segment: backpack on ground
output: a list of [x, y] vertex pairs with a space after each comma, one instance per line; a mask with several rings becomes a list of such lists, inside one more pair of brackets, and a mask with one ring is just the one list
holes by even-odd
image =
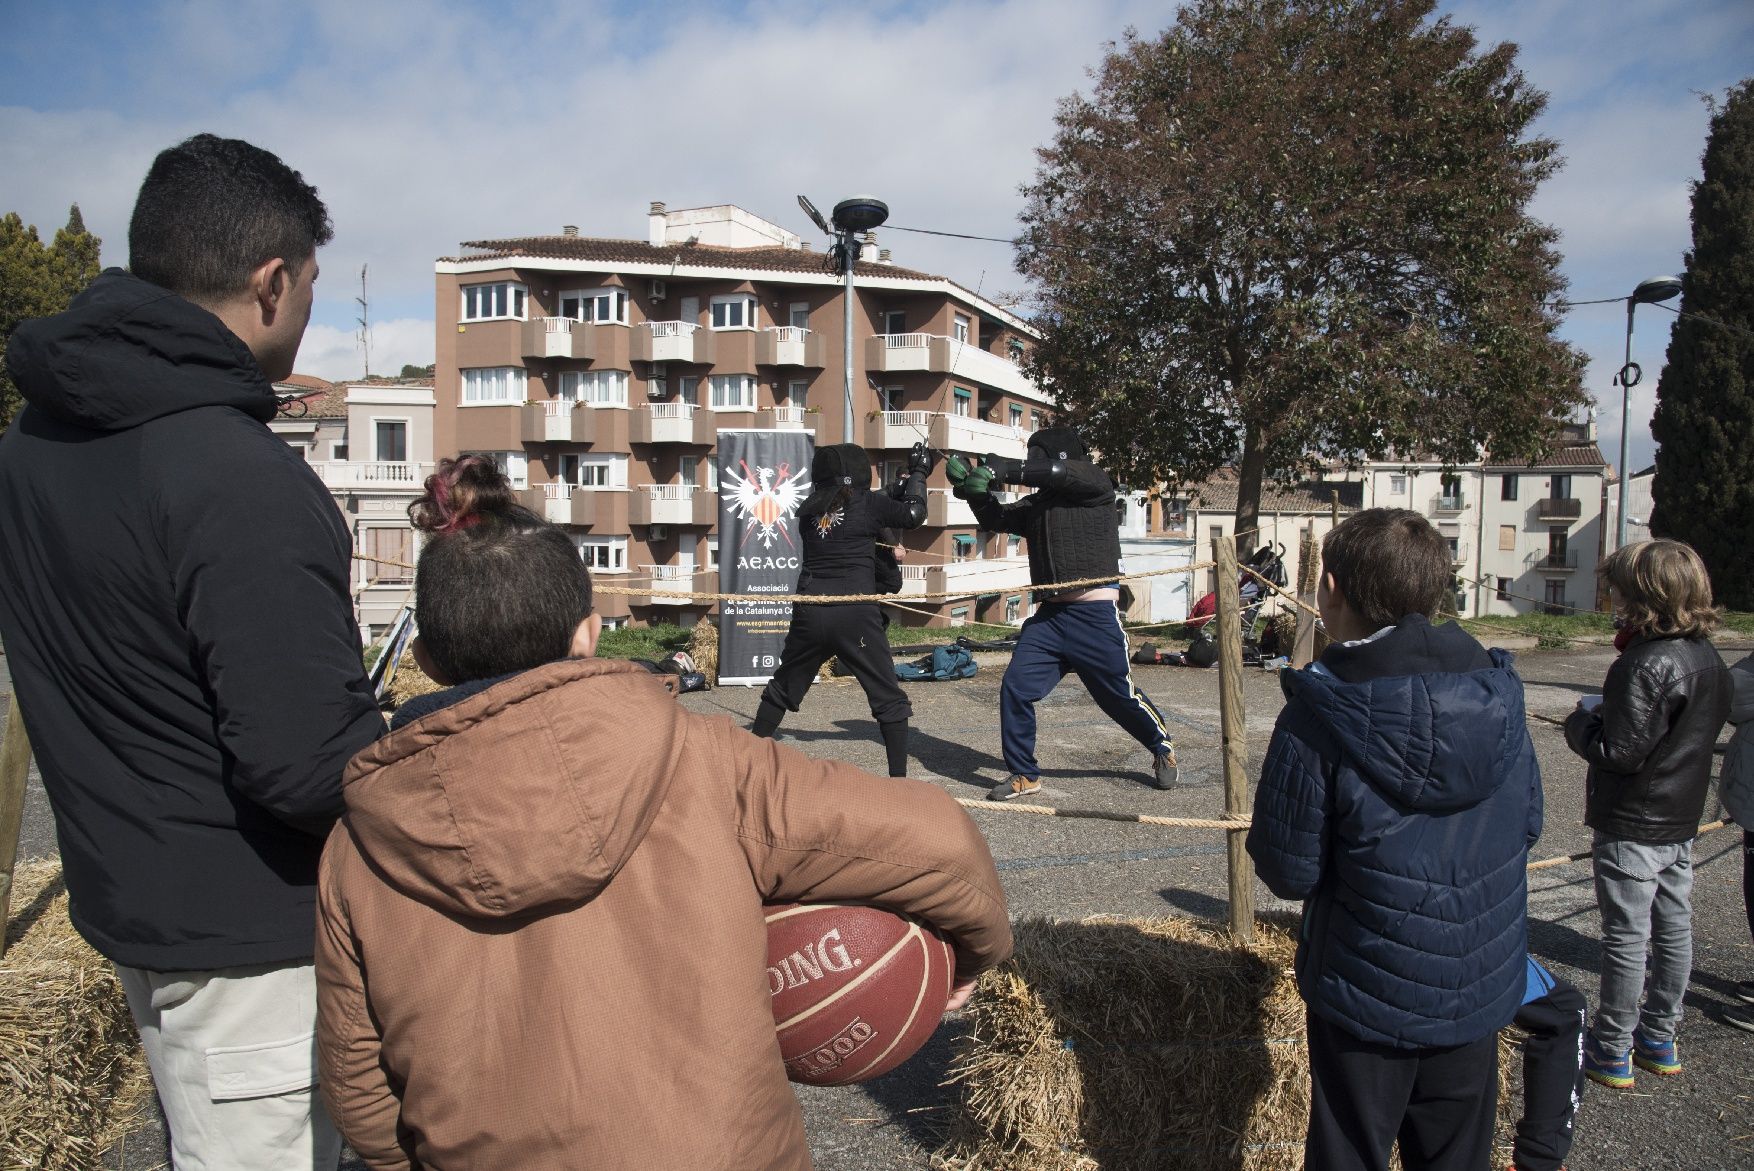
[[897, 678], [906, 681], [937, 681], [967, 678], [976, 674], [978, 667], [969, 651], [957, 645], [935, 647], [930, 654], [908, 663], [896, 663], [895, 670]]

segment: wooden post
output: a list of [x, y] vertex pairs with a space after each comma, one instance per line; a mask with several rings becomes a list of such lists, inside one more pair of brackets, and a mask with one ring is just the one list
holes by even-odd
[[[1214, 543], [1217, 579], [1216, 613], [1226, 814], [1250, 813], [1247, 782], [1246, 723], [1242, 689], [1242, 655], [1237, 554], [1234, 543], [1221, 538]], [[1229, 884], [1229, 926], [1234, 937], [1243, 942], [1252, 942], [1254, 935], [1253, 869], [1245, 848], [1246, 829], [1227, 832]]]
[[5, 951], [5, 925], [9, 920], [11, 891], [21, 829], [24, 798], [31, 751], [16, 693], [10, 696], [4, 741], [0, 741], [0, 955]]
[[[1320, 570], [1320, 561], [1317, 543], [1310, 534], [1305, 534], [1300, 545], [1298, 579], [1298, 599], [1307, 606], [1315, 607]], [[1293, 669], [1302, 669], [1316, 658], [1316, 618], [1309, 610], [1299, 607], [1296, 611], [1296, 636], [1290, 662]]]

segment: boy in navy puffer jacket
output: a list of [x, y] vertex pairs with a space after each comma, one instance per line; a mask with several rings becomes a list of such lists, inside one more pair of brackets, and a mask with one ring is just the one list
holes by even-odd
[[1483, 1171], [1490, 1161], [1497, 1088], [1496, 1032], [1516, 1015], [1525, 991], [1527, 850], [1541, 832], [1540, 775], [1525, 722], [1522, 685], [1505, 651], [1487, 651], [1456, 625], [1429, 623], [1451, 581], [1447, 544], [1425, 518], [1408, 510], [1374, 509], [1355, 514], [1325, 538], [1318, 606], [1334, 643], [1310, 669], [1281, 674], [1287, 702], [1279, 717], [1258, 788], [1248, 848], [1264, 881], [1279, 897], [1305, 901], [1296, 975], [1307, 1008], [1312, 1100], [1305, 1164], [1314, 1169], [1386, 1168], [1397, 1138], [1406, 1170]]

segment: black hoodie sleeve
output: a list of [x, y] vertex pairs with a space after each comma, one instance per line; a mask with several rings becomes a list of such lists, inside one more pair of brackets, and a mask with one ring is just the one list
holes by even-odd
[[322, 834], [342, 810], [341, 777], [348, 759], [382, 733], [383, 723], [365, 674], [349, 590], [351, 551], [347, 531], [333, 500], [295, 453], [260, 424], [237, 411], [213, 411], [212, 433], [199, 460], [186, 460], [165, 478], [156, 515], [192, 660], [213, 698], [218, 740], [227, 757], [227, 778], [232, 790], [298, 828]]

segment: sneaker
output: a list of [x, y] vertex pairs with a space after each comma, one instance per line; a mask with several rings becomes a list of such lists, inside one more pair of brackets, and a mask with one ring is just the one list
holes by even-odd
[[1747, 1032], [1754, 1033], [1754, 1008], [1746, 1007], [1739, 1005], [1732, 1005], [1723, 1010], [1721, 1018], [1724, 1023]]
[[1599, 1084], [1610, 1088], [1621, 1089], [1634, 1087], [1634, 1078], [1629, 1051], [1623, 1050], [1616, 1053], [1603, 1049], [1591, 1034], [1584, 1039], [1583, 1060], [1583, 1070], [1589, 1079]]
[[1176, 755], [1172, 746], [1167, 751], [1157, 754], [1154, 759], [1153, 786], [1160, 790], [1172, 790], [1178, 785], [1179, 773]]
[[1735, 998], [1746, 1004], [1754, 1005], [1754, 980], [1739, 981], [1734, 987], [1732, 993]]
[[1039, 780], [1024, 777], [1020, 775], [1013, 775], [992, 788], [986, 798], [992, 801], [1002, 801], [1035, 794], [1041, 792], [1041, 784]]
[[1633, 1034], [1632, 1062], [1639, 1068], [1661, 1076], [1672, 1076], [1682, 1073], [1683, 1067], [1679, 1061], [1676, 1044], [1673, 1039], [1659, 1042], [1651, 1040], [1636, 1029]]

